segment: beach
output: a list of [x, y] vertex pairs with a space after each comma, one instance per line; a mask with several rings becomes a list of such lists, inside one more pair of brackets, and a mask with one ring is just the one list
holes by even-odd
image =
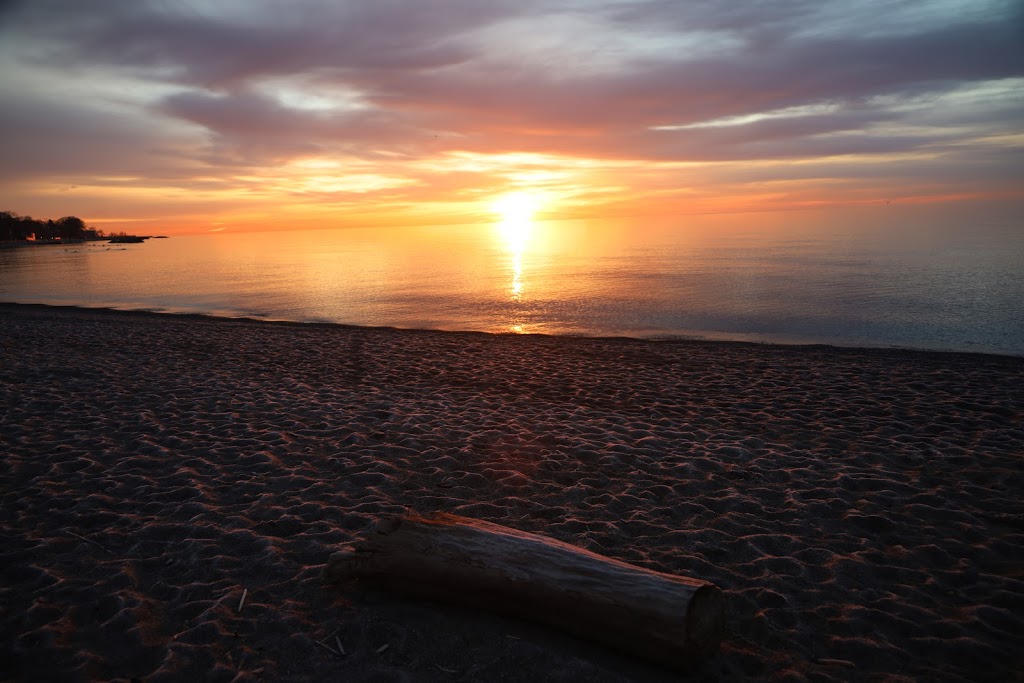
[[1013, 681], [1024, 671], [1024, 365], [1022, 357], [877, 349], [460, 333], [288, 323], [0, 304], [0, 474], [2, 502], [0, 680], [670, 681], [682, 675], [524, 621], [323, 581], [326, 559], [392, 513], [444, 511], [545, 535], [640, 567], [712, 581], [726, 594], [727, 630], [719, 651], [687, 680], [846, 681]]

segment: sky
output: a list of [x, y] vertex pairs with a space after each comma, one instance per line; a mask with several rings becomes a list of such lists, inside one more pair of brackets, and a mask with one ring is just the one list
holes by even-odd
[[665, 215], [975, 200], [1020, 201], [1024, 192], [1024, 1], [991, 0], [415, 0], [0, 0], [0, 209], [41, 218], [77, 215], [98, 228], [175, 232], [478, 222], [513, 204], [547, 218]]

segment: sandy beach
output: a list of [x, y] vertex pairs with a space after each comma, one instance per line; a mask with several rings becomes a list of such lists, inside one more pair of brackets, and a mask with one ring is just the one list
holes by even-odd
[[726, 593], [727, 631], [719, 652], [690, 678], [697, 681], [1013, 681], [1024, 667], [1024, 358], [930, 352], [403, 331], [0, 304], [0, 494], [2, 498], [0, 680], [287, 681], [670, 681], [680, 674], [529, 623], [485, 613], [323, 582], [326, 558], [392, 513], [446, 511], [541, 534], [650, 569], [713, 581]]

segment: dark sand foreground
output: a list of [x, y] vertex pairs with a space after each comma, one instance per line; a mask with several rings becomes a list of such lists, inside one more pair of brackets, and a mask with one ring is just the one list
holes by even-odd
[[[731, 344], [498, 336], [283, 324], [6, 305], [0, 307], [0, 494], [2, 498], [0, 680], [536, 681], [676, 680], [676, 674], [529, 624], [478, 612], [323, 584], [320, 570], [331, 552], [363, 533], [387, 512], [444, 510], [543, 534], [645, 567], [712, 580], [726, 591], [729, 629], [720, 651], [693, 680], [1021, 681], [1024, 654], [1024, 359], [977, 355]], [[347, 654], [340, 658], [318, 642], [341, 643]]]

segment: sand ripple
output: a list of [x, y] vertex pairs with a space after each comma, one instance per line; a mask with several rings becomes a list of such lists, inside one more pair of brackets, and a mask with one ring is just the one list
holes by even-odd
[[[26, 680], [144, 679], [160, 680], [672, 680], [671, 674], [519, 622], [379, 594], [354, 595], [326, 588], [319, 575], [329, 553], [366, 530], [382, 515], [405, 510], [453, 512], [544, 534], [643, 566], [710, 579], [727, 591], [730, 628], [721, 652], [695, 677], [708, 680], [1012, 680], [1024, 667], [1020, 649], [1024, 615], [1024, 359], [955, 354], [453, 334], [0, 306], [0, 474], [2, 502], [0, 678]], [[348, 654], [340, 659], [318, 643], [334, 631]]]

